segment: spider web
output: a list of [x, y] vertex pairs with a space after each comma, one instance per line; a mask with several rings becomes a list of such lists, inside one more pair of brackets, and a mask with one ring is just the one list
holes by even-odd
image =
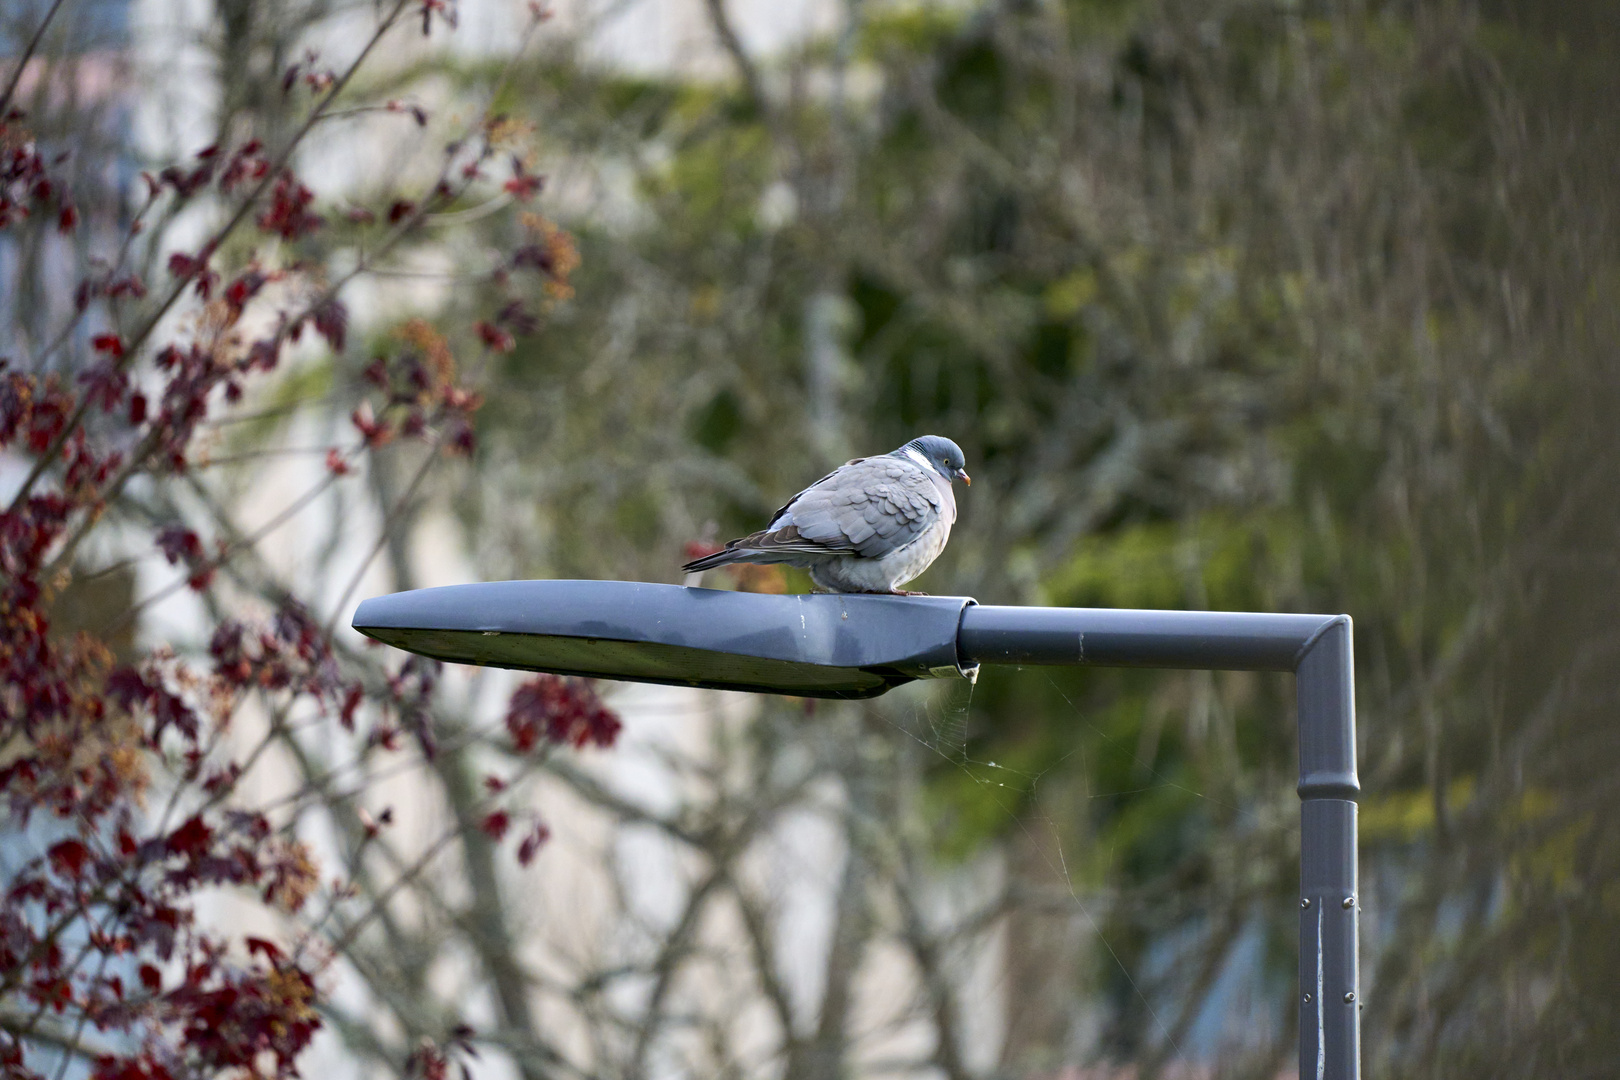
[[[912, 704], [909, 715], [898, 719], [878, 712], [884, 722], [937, 758], [961, 772], [988, 795], [1006, 817], [1031, 841], [1049, 838], [1050, 842], [1032, 844], [1050, 871], [1060, 879], [1093, 938], [1102, 946], [1112, 966], [1119, 972], [1152, 1021], [1153, 1030], [1173, 1052], [1175, 1061], [1190, 1062], [1145, 988], [1133, 974], [1081, 892], [1064, 851], [1061, 827], [1036, 798], [1041, 781], [1077, 754], [1085, 765], [1086, 748], [1077, 738], [1075, 747], [1039, 771], [1031, 772], [970, 753], [972, 702], [977, 682], [969, 682], [965, 693], [959, 690], [949, 695], [930, 695]], [[1152, 779], [1147, 787], [1087, 794], [1087, 800], [1134, 794], [1161, 786], [1173, 788], [1197, 798], [1228, 805], [1164, 776], [1133, 747], [1126, 747], [1132, 762]], [[1122, 746], [1122, 742], [1092, 721], [1048, 674], [1041, 673], [1083, 726], [1109, 745]], [[1013, 805], [1020, 795], [1025, 797], [1023, 807]]]

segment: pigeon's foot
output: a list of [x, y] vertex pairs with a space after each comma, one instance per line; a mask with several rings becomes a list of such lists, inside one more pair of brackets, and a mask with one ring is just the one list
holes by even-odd
[[865, 595], [888, 596], [930, 596], [928, 592], [897, 589], [884, 590], [880, 589], [851, 589], [829, 588], [813, 584], [811, 590], [813, 594], [832, 595]]
[[884, 590], [878, 589], [868, 590], [850, 590], [844, 591], [822, 590], [844, 595], [904, 596], [929, 596], [926, 592], [897, 589]]

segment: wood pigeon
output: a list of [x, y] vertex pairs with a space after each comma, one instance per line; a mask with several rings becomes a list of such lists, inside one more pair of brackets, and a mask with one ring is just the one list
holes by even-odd
[[962, 450], [949, 438], [930, 435], [916, 438], [888, 455], [853, 459], [793, 497], [772, 518], [766, 529], [729, 542], [723, 550], [685, 564], [684, 571], [694, 573], [733, 563], [786, 564], [806, 569], [818, 589], [839, 593], [883, 593], [911, 595], [898, 587], [920, 575], [942, 553], [957, 514], [951, 481], [970, 483]]

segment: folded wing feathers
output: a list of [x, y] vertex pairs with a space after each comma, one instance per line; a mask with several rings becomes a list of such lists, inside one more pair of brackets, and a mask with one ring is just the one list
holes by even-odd
[[730, 542], [724, 550], [685, 565], [684, 570], [693, 572], [735, 562], [788, 562], [795, 556], [811, 557], [849, 555], [878, 558], [905, 545], [918, 537], [945, 508], [935, 483], [919, 468], [908, 461], [887, 456], [854, 459], [801, 492], [773, 516], [769, 528]]

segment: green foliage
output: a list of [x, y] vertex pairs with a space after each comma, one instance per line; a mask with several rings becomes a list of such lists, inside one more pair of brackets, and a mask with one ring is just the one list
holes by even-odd
[[881, 63], [894, 61], [899, 56], [910, 58], [927, 58], [952, 41], [960, 31], [967, 9], [920, 4], [901, 7], [897, 6], [876, 12], [862, 22], [857, 55], [864, 59]]

